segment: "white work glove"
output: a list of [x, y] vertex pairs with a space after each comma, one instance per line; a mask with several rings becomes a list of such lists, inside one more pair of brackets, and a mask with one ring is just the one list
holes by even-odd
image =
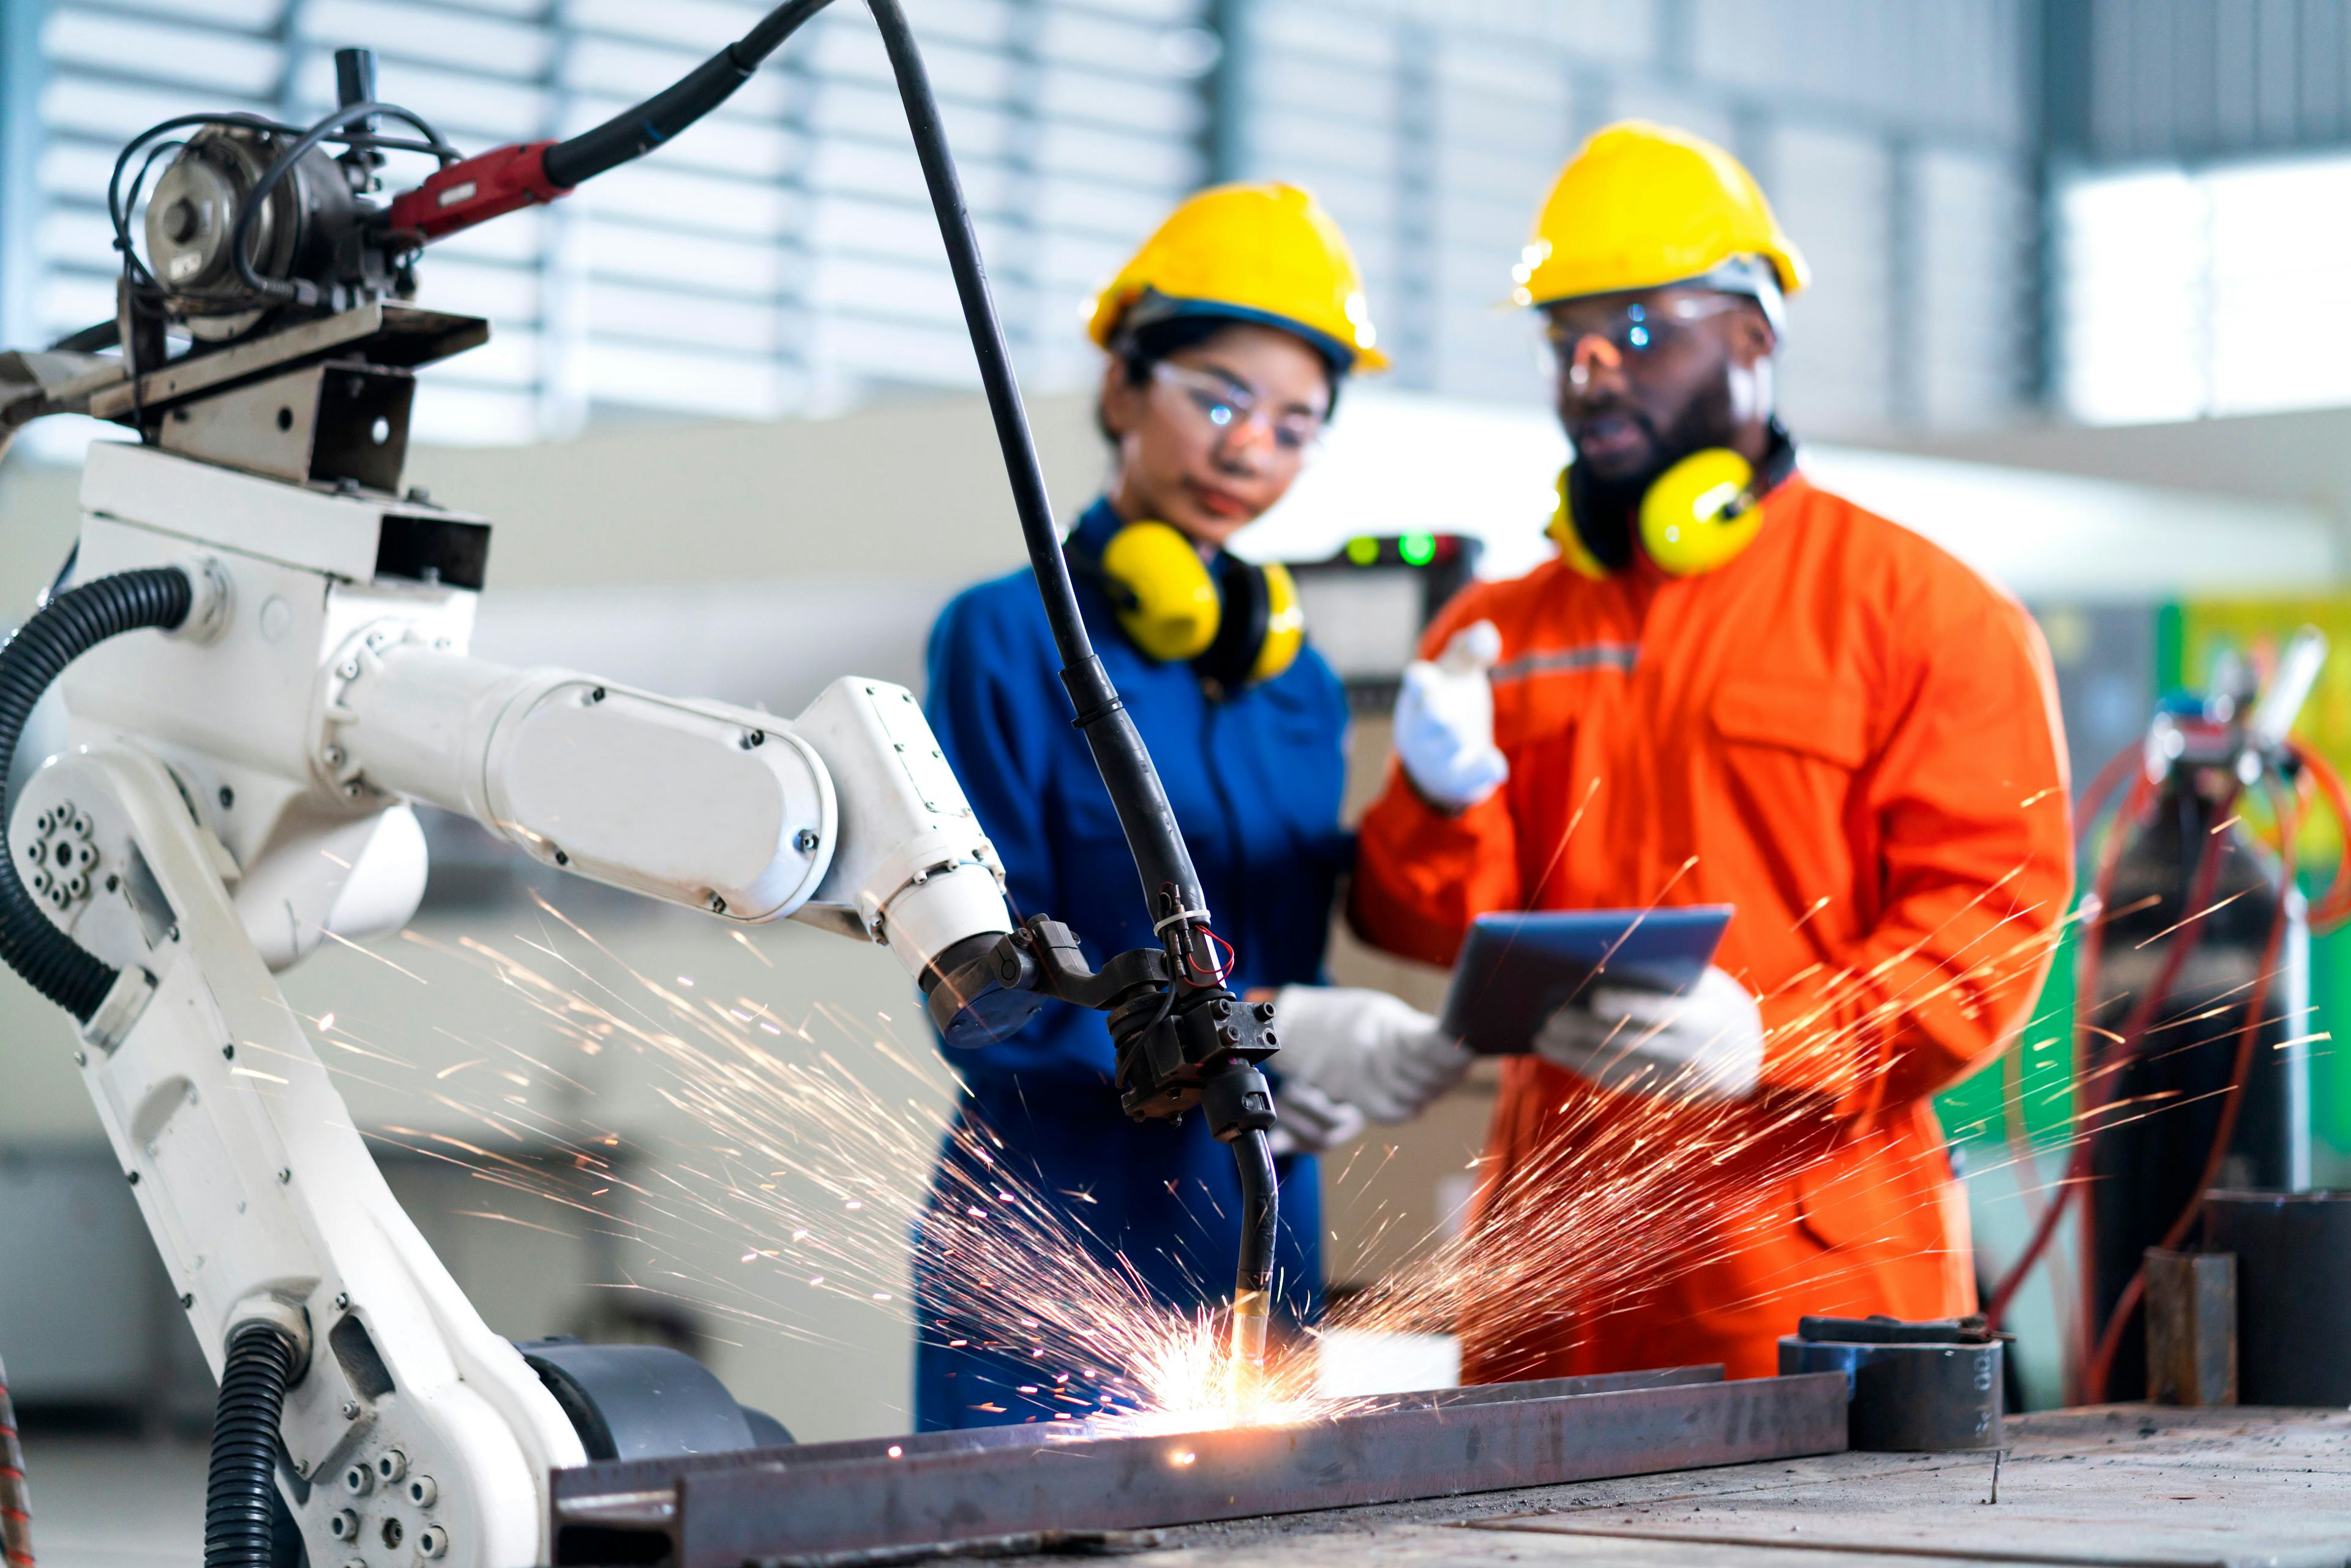
[[1481, 620], [1454, 634], [1436, 661], [1414, 661], [1405, 669], [1394, 716], [1395, 745], [1406, 773], [1426, 800], [1451, 812], [1462, 811], [1488, 799], [1508, 778], [1508, 762], [1495, 744], [1493, 698], [1489, 672], [1500, 653], [1501, 637], [1493, 622]]
[[1283, 1080], [1278, 1099], [1284, 1110], [1302, 1088], [1327, 1101], [1351, 1107], [1374, 1121], [1391, 1123], [1407, 1121], [1467, 1075], [1473, 1055], [1438, 1028], [1437, 1019], [1392, 996], [1369, 989], [1291, 985], [1276, 992], [1271, 1028], [1280, 1051], [1272, 1064]]
[[1273, 1155], [1322, 1154], [1360, 1135], [1365, 1125], [1365, 1116], [1357, 1107], [1332, 1100], [1311, 1085], [1286, 1078], [1277, 1098], [1279, 1123], [1269, 1138]]
[[1764, 1051], [1764, 1026], [1756, 1000], [1739, 981], [1719, 967], [1709, 967], [1688, 992], [1677, 994], [1619, 986], [1600, 986], [1555, 1012], [1535, 1037], [1535, 1053], [1593, 1082], [1614, 1089], [1694, 1101], [1736, 1101], [1752, 1094], [1760, 1080]]

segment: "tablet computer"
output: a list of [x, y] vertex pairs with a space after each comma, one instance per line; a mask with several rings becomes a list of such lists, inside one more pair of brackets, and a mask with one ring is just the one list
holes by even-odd
[[1479, 1055], [1525, 1054], [1544, 1020], [1593, 983], [1618, 983], [1651, 989], [1679, 992], [1693, 986], [1709, 965], [1734, 908], [1729, 904], [1558, 912], [1496, 912], [1476, 917], [1451, 980], [1441, 1017], [1442, 1027]]

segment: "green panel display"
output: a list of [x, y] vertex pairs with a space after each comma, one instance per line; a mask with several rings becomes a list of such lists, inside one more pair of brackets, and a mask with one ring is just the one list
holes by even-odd
[[2070, 925], [2055, 955], [2050, 973], [2013, 1050], [1937, 1097], [1936, 1110], [1949, 1137], [1962, 1144], [2004, 1141], [2011, 1132], [2011, 1103], [2032, 1141], [2042, 1147], [2065, 1140], [2074, 1113], [2072, 1072], [2076, 935]]

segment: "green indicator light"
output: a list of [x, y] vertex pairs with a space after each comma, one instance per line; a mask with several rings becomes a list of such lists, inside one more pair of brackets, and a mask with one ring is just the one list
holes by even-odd
[[1433, 535], [1422, 533], [1402, 535], [1398, 547], [1400, 555], [1405, 562], [1416, 566], [1426, 565], [1434, 559], [1436, 552], [1436, 541]]
[[1358, 537], [1348, 541], [1344, 550], [1348, 559], [1358, 566], [1370, 566], [1376, 563], [1380, 552], [1378, 540], [1368, 537]]

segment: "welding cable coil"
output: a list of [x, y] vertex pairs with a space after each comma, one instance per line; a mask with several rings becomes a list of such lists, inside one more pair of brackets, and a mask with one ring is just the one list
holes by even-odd
[[249, 1320], [233, 1333], [224, 1365], [210, 1449], [205, 1516], [204, 1568], [270, 1568], [273, 1552], [278, 1430], [287, 1391], [296, 1369], [296, 1346], [290, 1335], [277, 1323]]
[[23, 884], [7, 836], [7, 779], [22, 732], [37, 702], [73, 660], [109, 638], [141, 628], [174, 629], [186, 620], [194, 594], [188, 574], [175, 567], [131, 570], [103, 578], [57, 595], [0, 647], [0, 961], [83, 1023], [89, 1022], [119, 973], [89, 953], [47, 920]]

